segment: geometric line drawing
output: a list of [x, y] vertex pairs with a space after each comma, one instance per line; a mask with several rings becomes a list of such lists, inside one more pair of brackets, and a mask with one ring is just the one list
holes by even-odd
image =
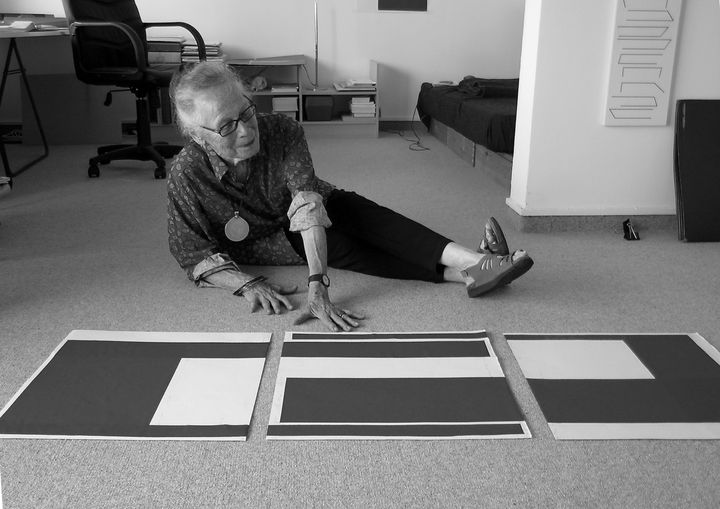
[[671, 39], [658, 39], [628, 38], [619, 37], [618, 40], [622, 41], [621, 49], [626, 50], [666, 50], [671, 43]]
[[621, 53], [617, 60], [617, 64], [633, 64], [654, 65], [658, 65], [663, 57], [663, 53]]
[[664, 9], [662, 10], [628, 10], [628, 13], [626, 17], [626, 21], [635, 22], [656, 22], [660, 21], [669, 22], [674, 20], [671, 14], [668, 10]]
[[633, 39], [637, 38], [641, 39], [648, 38], [662, 38], [668, 31], [670, 26], [654, 26], [635, 25], [631, 26], [617, 26], [617, 37], [623, 39]]
[[641, 93], [642, 92], [649, 93], [647, 92], [654, 93], [659, 92], [660, 94], [664, 94], [664, 90], [655, 82], [638, 82], [624, 81], [620, 83], [619, 92], [622, 94]]
[[662, 67], [655, 67], [623, 66], [622, 68], [621, 75], [624, 79], [637, 81], [642, 79], [651, 80], [659, 80], [662, 75]]
[[613, 96], [614, 103], [617, 103], [617, 107], [622, 109], [643, 108], [653, 108], [657, 107], [657, 99], [653, 96]]
[[[617, 0], [615, 22], [607, 93], [604, 106], [603, 123], [608, 126], [658, 126], [667, 124], [671, 85], [682, 0]], [[633, 101], [619, 102], [617, 96], [649, 96], [654, 98], [653, 102], [645, 102], [643, 108], [637, 108]]]

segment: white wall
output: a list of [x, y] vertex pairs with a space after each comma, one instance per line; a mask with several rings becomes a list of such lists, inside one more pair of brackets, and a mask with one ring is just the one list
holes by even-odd
[[[383, 64], [381, 79], [381, 113], [384, 120], [409, 120], [412, 115], [422, 81], [458, 80], [469, 73], [486, 77], [517, 77], [519, 73], [524, 0], [428, 0], [428, 13], [378, 12], [367, 7], [378, 3], [367, 0], [318, 0], [320, 81], [324, 87], [339, 79], [366, 76], [370, 58]], [[303, 54], [309, 57], [308, 73], [314, 79], [314, 45], [313, 0], [204, 0], [135, 0], [145, 21], [187, 21], [197, 27], [206, 39], [222, 41], [225, 52], [234, 57], [263, 57], [275, 55]], [[61, 0], [0, 0], [0, 11], [44, 12], [62, 15]], [[30, 61], [25, 66], [35, 73]], [[66, 72], [73, 72], [70, 64]]]
[[685, 0], [679, 32], [668, 123], [659, 127], [607, 127], [602, 125], [602, 111], [607, 91], [616, 0], [527, 0], [525, 38], [523, 42], [517, 131], [511, 193], [507, 204], [520, 215], [581, 215], [674, 214], [673, 146], [675, 101], [679, 98], [720, 98], [720, 60], [714, 57], [720, 49], [720, 7], [717, 0]]
[[[383, 118], [389, 120], [407, 120], [411, 118], [421, 82], [445, 79], [458, 80], [468, 74], [502, 77], [517, 77], [519, 72], [524, 2], [519, 0], [429, 0], [427, 13], [381, 13], [366, 8], [369, 2], [358, 0], [318, 0], [320, 81], [326, 87], [337, 79], [368, 75], [368, 60], [373, 59], [383, 63], [381, 109]], [[214, 0], [207, 2], [209, 9], [202, 11], [195, 0], [173, 0], [173, 14], [176, 19], [191, 20], [205, 37], [222, 41], [226, 52], [237, 57], [259, 57], [288, 54], [314, 55], [314, 0], [264, 0], [260, 1]], [[148, 20], [167, 19], [167, 3], [154, 0], [136, 0], [142, 15]], [[309, 61], [308, 70], [314, 79], [314, 66]]]
[[62, 0], [0, 0], [0, 13], [24, 13], [47, 14], [51, 14], [57, 16], [63, 16]]

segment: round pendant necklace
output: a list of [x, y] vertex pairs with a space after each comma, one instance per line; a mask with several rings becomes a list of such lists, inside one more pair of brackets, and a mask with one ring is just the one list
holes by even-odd
[[225, 234], [228, 239], [234, 242], [239, 242], [243, 240], [248, 236], [249, 230], [249, 225], [246, 220], [239, 216], [239, 212], [235, 211], [234, 216], [229, 220], [227, 222], [224, 228]]

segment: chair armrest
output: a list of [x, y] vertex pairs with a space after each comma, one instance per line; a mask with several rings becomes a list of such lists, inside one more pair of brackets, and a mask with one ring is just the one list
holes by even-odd
[[198, 30], [188, 23], [182, 22], [146, 22], [144, 24], [145, 28], [152, 27], [180, 27], [186, 29], [193, 37], [198, 47], [199, 59], [202, 61], [206, 60], [206, 52], [204, 40]]
[[78, 29], [89, 28], [104, 28], [113, 27], [122, 31], [128, 38], [131, 42], [134, 49], [137, 67], [140, 72], [147, 72], [147, 59], [145, 46], [135, 30], [125, 23], [117, 22], [107, 22], [95, 21], [91, 22], [77, 21], [71, 24], [69, 28], [70, 36], [74, 37]]

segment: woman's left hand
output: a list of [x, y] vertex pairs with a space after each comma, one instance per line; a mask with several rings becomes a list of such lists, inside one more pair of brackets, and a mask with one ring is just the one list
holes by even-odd
[[339, 307], [332, 303], [329, 297], [327, 289], [323, 286], [314, 284], [309, 286], [308, 295], [308, 308], [294, 321], [294, 325], [299, 325], [311, 319], [316, 318], [320, 320], [328, 329], [334, 332], [339, 332], [341, 329], [347, 332], [361, 324], [356, 320], [362, 320], [366, 316]]

